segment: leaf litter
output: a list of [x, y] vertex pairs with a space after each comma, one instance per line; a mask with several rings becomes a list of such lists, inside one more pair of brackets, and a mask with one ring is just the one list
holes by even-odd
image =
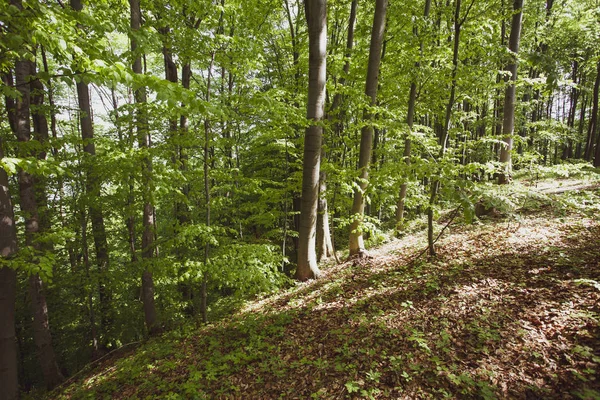
[[445, 398], [600, 399], [600, 222], [572, 211], [557, 218], [549, 209], [521, 217], [519, 221], [493, 221], [475, 225], [453, 224], [438, 243], [436, 259], [414, 259], [426, 243], [422, 233], [394, 240], [370, 252], [370, 258], [326, 267], [321, 280], [302, 283], [283, 293], [252, 302], [232, 317], [186, 333], [174, 333], [152, 340], [128, 356], [109, 361], [63, 391], [57, 398], [235, 398], [246, 399], [365, 398], [388, 399]]

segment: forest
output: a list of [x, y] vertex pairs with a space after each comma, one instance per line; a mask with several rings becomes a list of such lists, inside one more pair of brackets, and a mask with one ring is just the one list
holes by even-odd
[[600, 120], [600, 3], [596, 0], [128, 0], [0, 0], [0, 168], [0, 400], [47, 398], [558, 398], [600, 399]]

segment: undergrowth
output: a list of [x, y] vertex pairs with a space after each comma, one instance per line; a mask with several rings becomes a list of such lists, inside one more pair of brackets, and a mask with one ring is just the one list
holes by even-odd
[[484, 219], [478, 225], [454, 224], [439, 242], [438, 258], [414, 259], [425, 243], [423, 234], [406, 234], [402, 240], [391, 240], [371, 253], [372, 259], [327, 266], [321, 280], [298, 284], [276, 295], [248, 303], [240, 312], [204, 327], [185, 326], [150, 341], [128, 356], [106, 361], [65, 388], [48, 396], [55, 399], [136, 398], [186, 399], [191, 398], [470, 398], [521, 398], [600, 399], [600, 305], [600, 266], [596, 260], [600, 241], [600, 225], [596, 217], [600, 203], [599, 191], [581, 190], [555, 195], [533, 195], [525, 184], [482, 189], [493, 206], [508, 213], [497, 218]]

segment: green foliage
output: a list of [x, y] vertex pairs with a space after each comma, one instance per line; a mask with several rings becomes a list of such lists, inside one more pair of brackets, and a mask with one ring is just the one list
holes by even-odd
[[[5, 107], [22, 96], [11, 80], [18, 60], [31, 60], [37, 69], [28, 81], [42, 83], [43, 104], [30, 108], [47, 119], [48, 139], [39, 137], [37, 120], [30, 141], [17, 140], [7, 117], [0, 121], [3, 156], [0, 165], [9, 175], [9, 190], [15, 210], [19, 252], [0, 264], [19, 271], [17, 315], [18, 336], [23, 342], [23, 388], [40, 384], [26, 295], [26, 276], [38, 273], [46, 285], [51, 325], [59, 361], [70, 375], [91, 360], [94, 340], [103, 352], [146, 337], [141, 304], [140, 276], [144, 270], [152, 271], [161, 323], [168, 330], [183, 329], [198, 318], [205, 284], [209, 319], [227, 317], [247, 299], [287, 288], [296, 256], [300, 207], [308, 77], [308, 39], [303, 2], [259, 1], [142, 1], [142, 29], [132, 32], [127, 1], [85, 2], [82, 12], [74, 12], [67, 3], [22, 1], [22, 9], [5, 1], [0, 8], [0, 71], [7, 79], [0, 88]], [[478, 207], [515, 218], [517, 212], [547, 207], [564, 214], [575, 211], [588, 216], [598, 215], [598, 192], [569, 192], [556, 196], [533, 189], [536, 183], [575, 178], [594, 186], [599, 175], [587, 162], [573, 160], [585, 152], [600, 36], [597, 4], [588, 0], [563, 2], [547, 14], [542, 1], [526, 3], [519, 64], [513, 158], [515, 184], [501, 187], [491, 183], [504, 168], [497, 158], [505, 139], [500, 132], [507, 48], [500, 44], [513, 10], [499, 0], [463, 4], [457, 69], [453, 72], [454, 3], [432, 2], [429, 16], [423, 17], [424, 2], [390, 2], [377, 104], [372, 106], [364, 91], [374, 2], [360, 1], [352, 51], [346, 48], [350, 1], [328, 1], [327, 101], [321, 167], [327, 188], [320, 196], [327, 201], [337, 250], [345, 249], [354, 216], [350, 215], [365, 111], [374, 114], [375, 137], [367, 190], [367, 212], [358, 225], [368, 248], [389, 241], [388, 230], [396, 228], [395, 213], [402, 184], [408, 185], [403, 228], [424, 229], [423, 215], [430, 206], [436, 219], [459, 206], [467, 221], [473, 221]], [[278, 360], [265, 360], [251, 353], [262, 349], [262, 332], [247, 342], [233, 338], [239, 348], [227, 359], [214, 344], [215, 359], [191, 372], [182, 395], [164, 390], [166, 398], [213, 396], [197, 388], [223, 379], [238, 366], [259, 363], [259, 368], [285, 374]], [[42, 231], [26, 245], [19, 172], [33, 175]], [[348, 377], [340, 389], [361, 397], [387, 396], [377, 388], [385, 376], [368, 367], [366, 374]], [[76, 84], [90, 84], [94, 139], [82, 140]], [[478, 378], [452, 370], [447, 378], [467, 395], [487, 397], [489, 390]], [[143, 207], [148, 202], [156, 212], [150, 257], [142, 257]], [[101, 213], [107, 239], [108, 265], [98, 264], [97, 213]], [[139, 374], [159, 366], [169, 371], [181, 367], [151, 358], [124, 366]], [[436, 352], [424, 332], [415, 328], [408, 340], [419, 352]], [[416, 89], [414, 124], [410, 129], [407, 122], [408, 95], [412, 83]], [[177, 71], [177, 82], [165, 80], [165, 56], [170, 56]], [[445, 127], [446, 110], [450, 111], [447, 151], [441, 152], [440, 138]], [[443, 282], [433, 279], [422, 287], [424, 294], [443, 291]], [[311, 368], [326, 369], [330, 359], [297, 361]], [[143, 59], [143, 74], [132, 73], [131, 64], [136, 57]], [[152, 136], [149, 148], [141, 145], [138, 128]], [[263, 321], [246, 322], [245, 333], [256, 333]], [[357, 364], [338, 362], [340, 370], [357, 372]], [[431, 183], [438, 182], [441, 189], [431, 205]], [[134, 101], [142, 88], [149, 99], [144, 105]], [[184, 67], [192, 71], [188, 88], [182, 82]], [[473, 334], [483, 342], [491, 332], [473, 330]], [[401, 300], [402, 309], [416, 309], [411, 300]], [[402, 156], [408, 138], [412, 144], [409, 158]], [[141, 382], [148, 391], [160, 381]], [[401, 376], [404, 382], [414, 378], [406, 369]], [[451, 85], [455, 90], [455, 101], [448, 105]], [[231, 382], [231, 389], [240, 395], [244, 389]], [[270, 333], [280, 336], [284, 321]], [[91, 181], [99, 186], [99, 195], [90, 188]], [[344, 290], [339, 286], [331, 296], [340, 296]], [[316, 390], [314, 398], [330, 395]], [[93, 142], [96, 155], [87, 153]], [[138, 43], [132, 52], [130, 39]]]

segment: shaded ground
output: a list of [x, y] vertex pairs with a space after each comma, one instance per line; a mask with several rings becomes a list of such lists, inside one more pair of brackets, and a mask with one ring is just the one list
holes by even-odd
[[54, 398], [265, 398], [442, 398], [599, 399], [600, 389], [600, 222], [576, 213], [555, 216], [548, 210], [513, 221], [491, 222], [473, 226], [452, 225], [439, 243], [437, 259], [412, 260], [424, 248], [424, 237], [412, 236], [388, 243], [372, 253], [373, 259], [329, 267], [320, 281], [301, 284], [285, 293], [250, 304], [244, 311], [227, 320], [187, 334], [173, 333], [144, 345], [133, 354], [102, 366]]

